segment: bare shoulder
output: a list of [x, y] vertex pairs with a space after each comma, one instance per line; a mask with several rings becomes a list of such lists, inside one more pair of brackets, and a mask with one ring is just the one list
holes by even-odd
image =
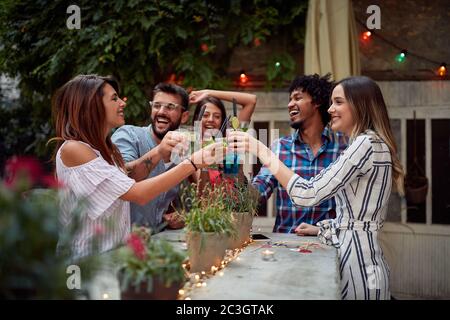
[[71, 167], [78, 166], [86, 163], [98, 157], [93, 150], [93, 149], [88, 146], [77, 141], [68, 141], [61, 150], [61, 159], [66, 167]]

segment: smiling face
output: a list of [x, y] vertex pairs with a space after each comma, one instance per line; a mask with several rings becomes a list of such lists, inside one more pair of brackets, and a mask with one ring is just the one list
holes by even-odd
[[121, 126], [125, 124], [124, 111], [126, 104], [123, 100], [119, 98], [117, 93], [113, 87], [110, 84], [106, 83], [103, 88], [103, 95], [102, 100], [105, 108], [106, 122], [106, 126], [107, 132], [114, 128]]
[[211, 136], [211, 134], [216, 134], [220, 128], [223, 120], [222, 118], [222, 114], [220, 108], [213, 104], [209, 102], [204, 105], [205, 107], [206, 105], [205, 111], [202, 118], [202, 131], [204, 136]]
[[171, 103], [178, 105], [178, 107], [174, 110], [169, 110], [166, 106], [162, 107], [158, 110], [152, 107], [151, 113], [152, 127], [153, 131], [157, 138], [162, 139], [168, 131], [172, 131], [178, 129], [181, 123], [185, 123], [188, 119], [189, 116], [189, 112], [184, 110], [181, 105], [181, 98], [177, 95], [164, 92], [161, 91], [156, 93], [153, 99], [153, 103], [160, 103], [164, 105]]
[[332, 130], [341, 132], [348, 136], [350, 136], [355, 125], [352, 109], [349, 102], [345, 97], [344, 90], [342, 85], [337, 85], [334, 89], [332, 93], [332, 104], [328, 110], [328, 111], [331, 116], [331, 122], [330, 120]]
[[288, 110], [290, 118], [290, 124], [292, 128], [296, 129], [303, 128], [313, 121], [311, 119], [314, 117], [320, 116], [318, 108], [318, 105], [313, 103], [311, 95], [306, 92], [301, 89], [303, 88], [299, 88], [292, 91], [290, 95], [290, 100], [288, 104]]

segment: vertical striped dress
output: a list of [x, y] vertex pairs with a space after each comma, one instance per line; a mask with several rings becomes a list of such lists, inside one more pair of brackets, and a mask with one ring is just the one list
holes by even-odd
[[336, 219], [325, 220], [318, 223], [320, 229], [318, 236], [322, 242], [336, 247], [338, 251], [342, 299], [390, 299], [389, 282], [389, 268], [384, 258], [382, 250], [378, 242], [378, 231], [382, 226], [387, 214], [387, 207], [392, 185], [392, 165], [390, 152], [386, 144], [371, 129], [357, 136], [354, 140], [335, 162], [308, 181], [295, 174], [290, 180], [286, 189], [295, 204], [301, 206], [314, 206], [321, 202], [334, 196], [336, 201]]
[[[66, 142], [58, 150], [56, 157], [56, 170], [58, 179], [64, 186], [60, 192], [60, 205], [61, 209], [59, 217], [61, 228], [61, 236], [58, 243], [58, 252], [70, 250], [72, 260], [76, 260], [94, 253], [94, 248], [98, 252], [104, 252], [124, 244], [130, 232], [130, 203], [119, 198], [128, 191], [135, 182], [117, 167], [108, 163], [101, 155], [99, 151], [92, 149], [98, 157], [82, 165], [70, 167], [65, 166], [61, 158], [61, 150]], [[75, 234], [70, 234], [69, 244], [65, 242], [66, 232], [75, 227]], [[76, 213], [82, 208], [81, 214]], [[84, 144], [91, 148], [88, 144], [78, 141]]]

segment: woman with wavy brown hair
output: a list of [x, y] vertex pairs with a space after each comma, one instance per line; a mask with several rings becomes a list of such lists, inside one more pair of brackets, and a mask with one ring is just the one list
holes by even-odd
[[[65, 195], [61, 205], [60, 220], [64, 228], [70, 228], [74, 222], [73, 211], [82, 199], [87, 202], [81, 219], [81, 228], [71, 240], [70, 248], [73, 260], [92, 253], [92, 239], [97, 238], [100, 252], [104, 252], [124, 243], [130, 231], [130, 216], [129, 201], [143, 205], [159, 194], [168, 190], [199, 169], [215, 161], [216, 152], [222, 145], [217, 143], [196, 152], [173, 168], [158, 176], [138, 182], [127, 176], [124, 163], [120, 153], [110, 139], [110, 130], [125, 124], [124, 111], [126, 104], [119, 96], [119, 84], [111, 78], [94, 75], [79, 75], [65, 84], [57, 91], [52, 103], [56, 127], [56, 136], [57, 144], [55, 152], [56, 171], [58, 179], [65, 187], [63, 191]], [[184, 139], [180, 136], [180, 144]]]
[[288, 192], [293, 203], [298, 206], [314, 206], [327, 199], [335, 197], [337, 218], [319, 222], [316, 226], [302, 224], [298, 227], [306, 234], [316, 234], [323, 243], [335, 246], [338, 250], [342, 299], [390, 299], [389, 280], [389, 269], [378, 241], [378, 232], [382, 227], [386, 217], [388, 202], [392, 188], [396, 188], [399, 193], [403, 195], [403, 170], [397, 155], [397, 149], [390, 125], [387, 109], [380, 89], [374, 81], [366, 77], [349, 77], [338, 82], [333, 89], [331, 105], [328, 111], [331, 116], [331, 128], [335, 131], [340, 131], [350, 138], [350, 144], [336, 161], [308, 181], [290, 170], [263, 144], [249, 135], [241, 132], [233, 132], [228, 136], [230, 147], [241, 151], [249, 151], [258, 156]]

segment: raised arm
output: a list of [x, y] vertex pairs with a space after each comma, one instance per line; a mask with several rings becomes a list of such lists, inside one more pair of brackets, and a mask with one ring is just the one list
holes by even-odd
[[250, 122], [253, 113], [256, 105], [257, 100], [256, 95], [243, 92], [227, 91], [204, 89], [205, 90], [192, 91], [190, 95], [190, 103], [196, 103], [202, 99], [207, 96], [212, 96], [222, 100], [232, 102], [233, 98], [236, 99], [236, 103], [242, 106], [242, 110], [238, 114], [238, 119], [242, 122]]
[[[278, 181], [272, 173], [266, 166], [262, 166], [260, 170], [257, 175], [253, 178], [252, 183], [253, 187], [259, 192], [261, 198], [265, 199], [265, 200], [269, 199], [272, 194], [274, 189], [278, 187]], [[272, 152], [279, 158], [280, 146], [279, 139], [273, 142], [271, 148]]]
[[359, 136], [332, 165], [322, 171], [316, 176], [309, 181], [300, 177], [284, 165], [273, 152], [262, 143], [247, 133], [235, 131], [229, 134], [228, 141], [231, 148], [235, 148], [239, 152], [243, 152], [248, 151], [258, 156], [262, 163], [266, 165], [283, 187], [285, 187], [293, 202], [299, 206], [314, 206], [334, 196], [337, 192], [355, 179], [358, 175], [362, 175], [368, 172], [372, 167], [372, 160], [371, 156], [373, 151], [368, 136]]
[[[129, 190], [120, 196], [122, 200], [134, 202], [143, 205], [149, 202], [161, 193], [169, 190], [200, 168], [204, 167], [210, 164], [219, 162], [223, 157], [223, 143], [214, 143], [192, 154], [190, 158], [183, 161], [173, 168], [160, 175], [134, 183]], [[98, 158], [92, 149], [78, 142], [68, 142], [61, 152], [61, 158], [64, 164], [69, 167], [80, 166]], [[105, 179], [110, 179], [110, 172], [113, 170], [119, 171], [117, 167], [109, 165], [106, 171]]]
[[208, 146], [193, 153], [190, 158], [183, 161], [174, 167], [162, 174], [136, 183], [130, 189], [130, 190], [121, 197], [123, 200], [135, 202], [141, 205], [145, 204], [161, 193], [169, 190], [192, 174], [198, 169], [205, 167], [213, 163], [217, 163], [223, 159], [223, 144], [220, 142], [208, 145]]

